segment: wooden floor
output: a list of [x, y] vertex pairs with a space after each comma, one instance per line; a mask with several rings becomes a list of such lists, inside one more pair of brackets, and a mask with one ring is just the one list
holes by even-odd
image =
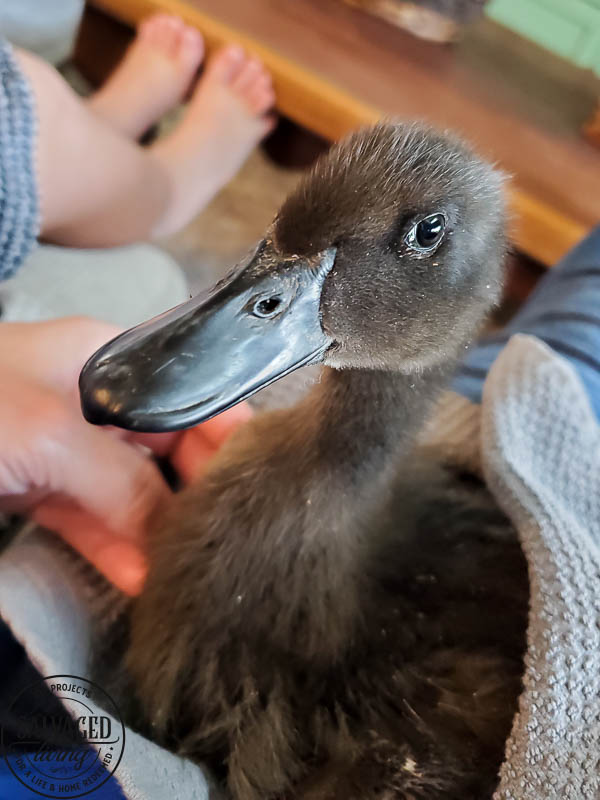
[[485, 19], [456, 47], [428, 44], [333, 0], [92, 0], [92, 4], [131, 24], [159, 8], [180, 14], [203, 31], [210, 47], [235, 39], [260, 55], [274, 74], [280, 111], [315, 132], [333, 140], [353, 128], [390, 114], [422, 119], [464, 133], [482, 154], [496, 161], [513, 177], [514, 243], [532, 257], [550, 266], [600, 219], [600, 152], [581, 137], [580, 128], [593, 107], [599, 84], [580, 71]]

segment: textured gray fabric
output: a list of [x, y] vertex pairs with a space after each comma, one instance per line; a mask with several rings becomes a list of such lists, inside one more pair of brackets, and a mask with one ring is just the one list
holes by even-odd
[[531, 597], [524, 688], [502, 771], [497, 800], [539, 800], [543, 797], [584, 800], [600, 797], [600, 430], [588, 401], [567, 362], [556, 357], [548, 347], [517, 336], [499, 358], [484, 389], [481, 437], [484, 475], [499, 504], [516, 525], [529, 566]]
[[34, 161], [36, 125], [33, 100], [27, 81], [16, 64], [10, 45], [0, 37], [0, 281], [13, 274], [34, 247], [39, 228], [39, 213]]
[[444, 447], [446, 458], [483, 474], [492, 494], [517, 528], [528, 564], [531, 597], [524, 685], [494, 800], [598, 800], [600, 796], [600, 428], [579, 379], [571, 365], [534, 337], [516, 334], [498, 357], [485, 383], [481, 407], [456, 394], [447, 394], [425, 436], [427, 443]]
[[[448, 457], [483, 473], [494, 496], [517, 527], [529, 566], [531, 599], [523, 691], [494, 800], [598, 800], [600, 790], [600, 430], [584, 390], [572, 367], [535, 338], [520, 335], [513, 337], [490, 370], [480, 407], [455, 394], [446, 395], [423, 438], [444, 448]], [[84, 666], [91, 618], [110, 614], [111, 600], [85, 577], [90, 574], [39, 531], [17, 540], [0, 559], [0, 612], [43, 674], [76, 672]], [[165, 753], [151, 743], [131, 734], [123, 769], [116, 772], [128, 797], [161, 800], [165, 797], [190, 798], [217, 797], [204, 782], [201, 769]]]
[[[116, 592], [107, 591], [106, 584], [90, 580], [90, 572], [51, 537], [30, 526], [0, 559], [0, 614], [15, 636], [26, 648], [29, 658], [42, 675], [74, 675], [86, 677], [90, 643], [91, 615], [108, 621], [106, 617], [119, 602]], [[198, 767], [157, 747], [127, 728], [125, 749], [116, 774], [123, 790], [129, 800], [163, 800], [167, 798], [193, 798], [197, 800], [208, 800], [208, 783]]]

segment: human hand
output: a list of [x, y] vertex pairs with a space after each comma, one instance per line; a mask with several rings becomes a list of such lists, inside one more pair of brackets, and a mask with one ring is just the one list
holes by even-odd
[[248, 408], [242, 405], [185, 434], [137, 435], [114, 429], [102, 429], [88, 424], [81, 415], [77, 385], [78, 374], [89, 355], [118, 332], [110, 325], [86, 319], [73, 318], [41, 323], [4, 323], [0, 325], [0, 374], [2, 378], [0, 406], [0, 509], [11, 511], [29, 510], [37, 522], [56, 531], [123, 591], [133, 595], [141, 590], [146, 570], [143, 541], [146, 520], [171, 496], [150, 454], [169, 455], [185, 481], [199, 472], [233, 428], [250, 416]]

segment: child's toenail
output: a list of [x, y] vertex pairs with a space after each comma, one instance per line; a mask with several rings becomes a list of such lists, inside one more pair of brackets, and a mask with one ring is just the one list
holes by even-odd
[[240, 60], [244, 57], [244, 53], [243, 48], [238, 45], [232, 45], [228, 46], [226, 50], [227, 56], [233, 60]]

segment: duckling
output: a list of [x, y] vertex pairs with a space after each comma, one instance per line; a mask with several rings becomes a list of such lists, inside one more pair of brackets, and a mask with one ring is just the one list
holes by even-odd
[[151, 431], [172, 430], [209, 418], [301, 366], [322, 363], [320, 379], [296, 407], [259, 414], [230, 438], [199, 481], [179, 494], [148, 535], [149, 574], [142, 593], [133, 603], [125, 664], [153, 738], [181, 754], [212, 766], [234, 800], [382, 800], [418, 798], [481, 800], [492, 795], [520, 689], [528, 597], [526, 566], [514, 531], [478, 477], [444, 464], [442, 454], [417, 444], [417, 435], [500, 291], [505, 240], [505, 212], [501, 176], [456, 139], [420, 125], [389, 122], [353, 134], [323, 156], [287, 200], [256, 250], [214, 290], [116, 338], [90, 359], [80, 378], [83, 411], [89, 421]]

